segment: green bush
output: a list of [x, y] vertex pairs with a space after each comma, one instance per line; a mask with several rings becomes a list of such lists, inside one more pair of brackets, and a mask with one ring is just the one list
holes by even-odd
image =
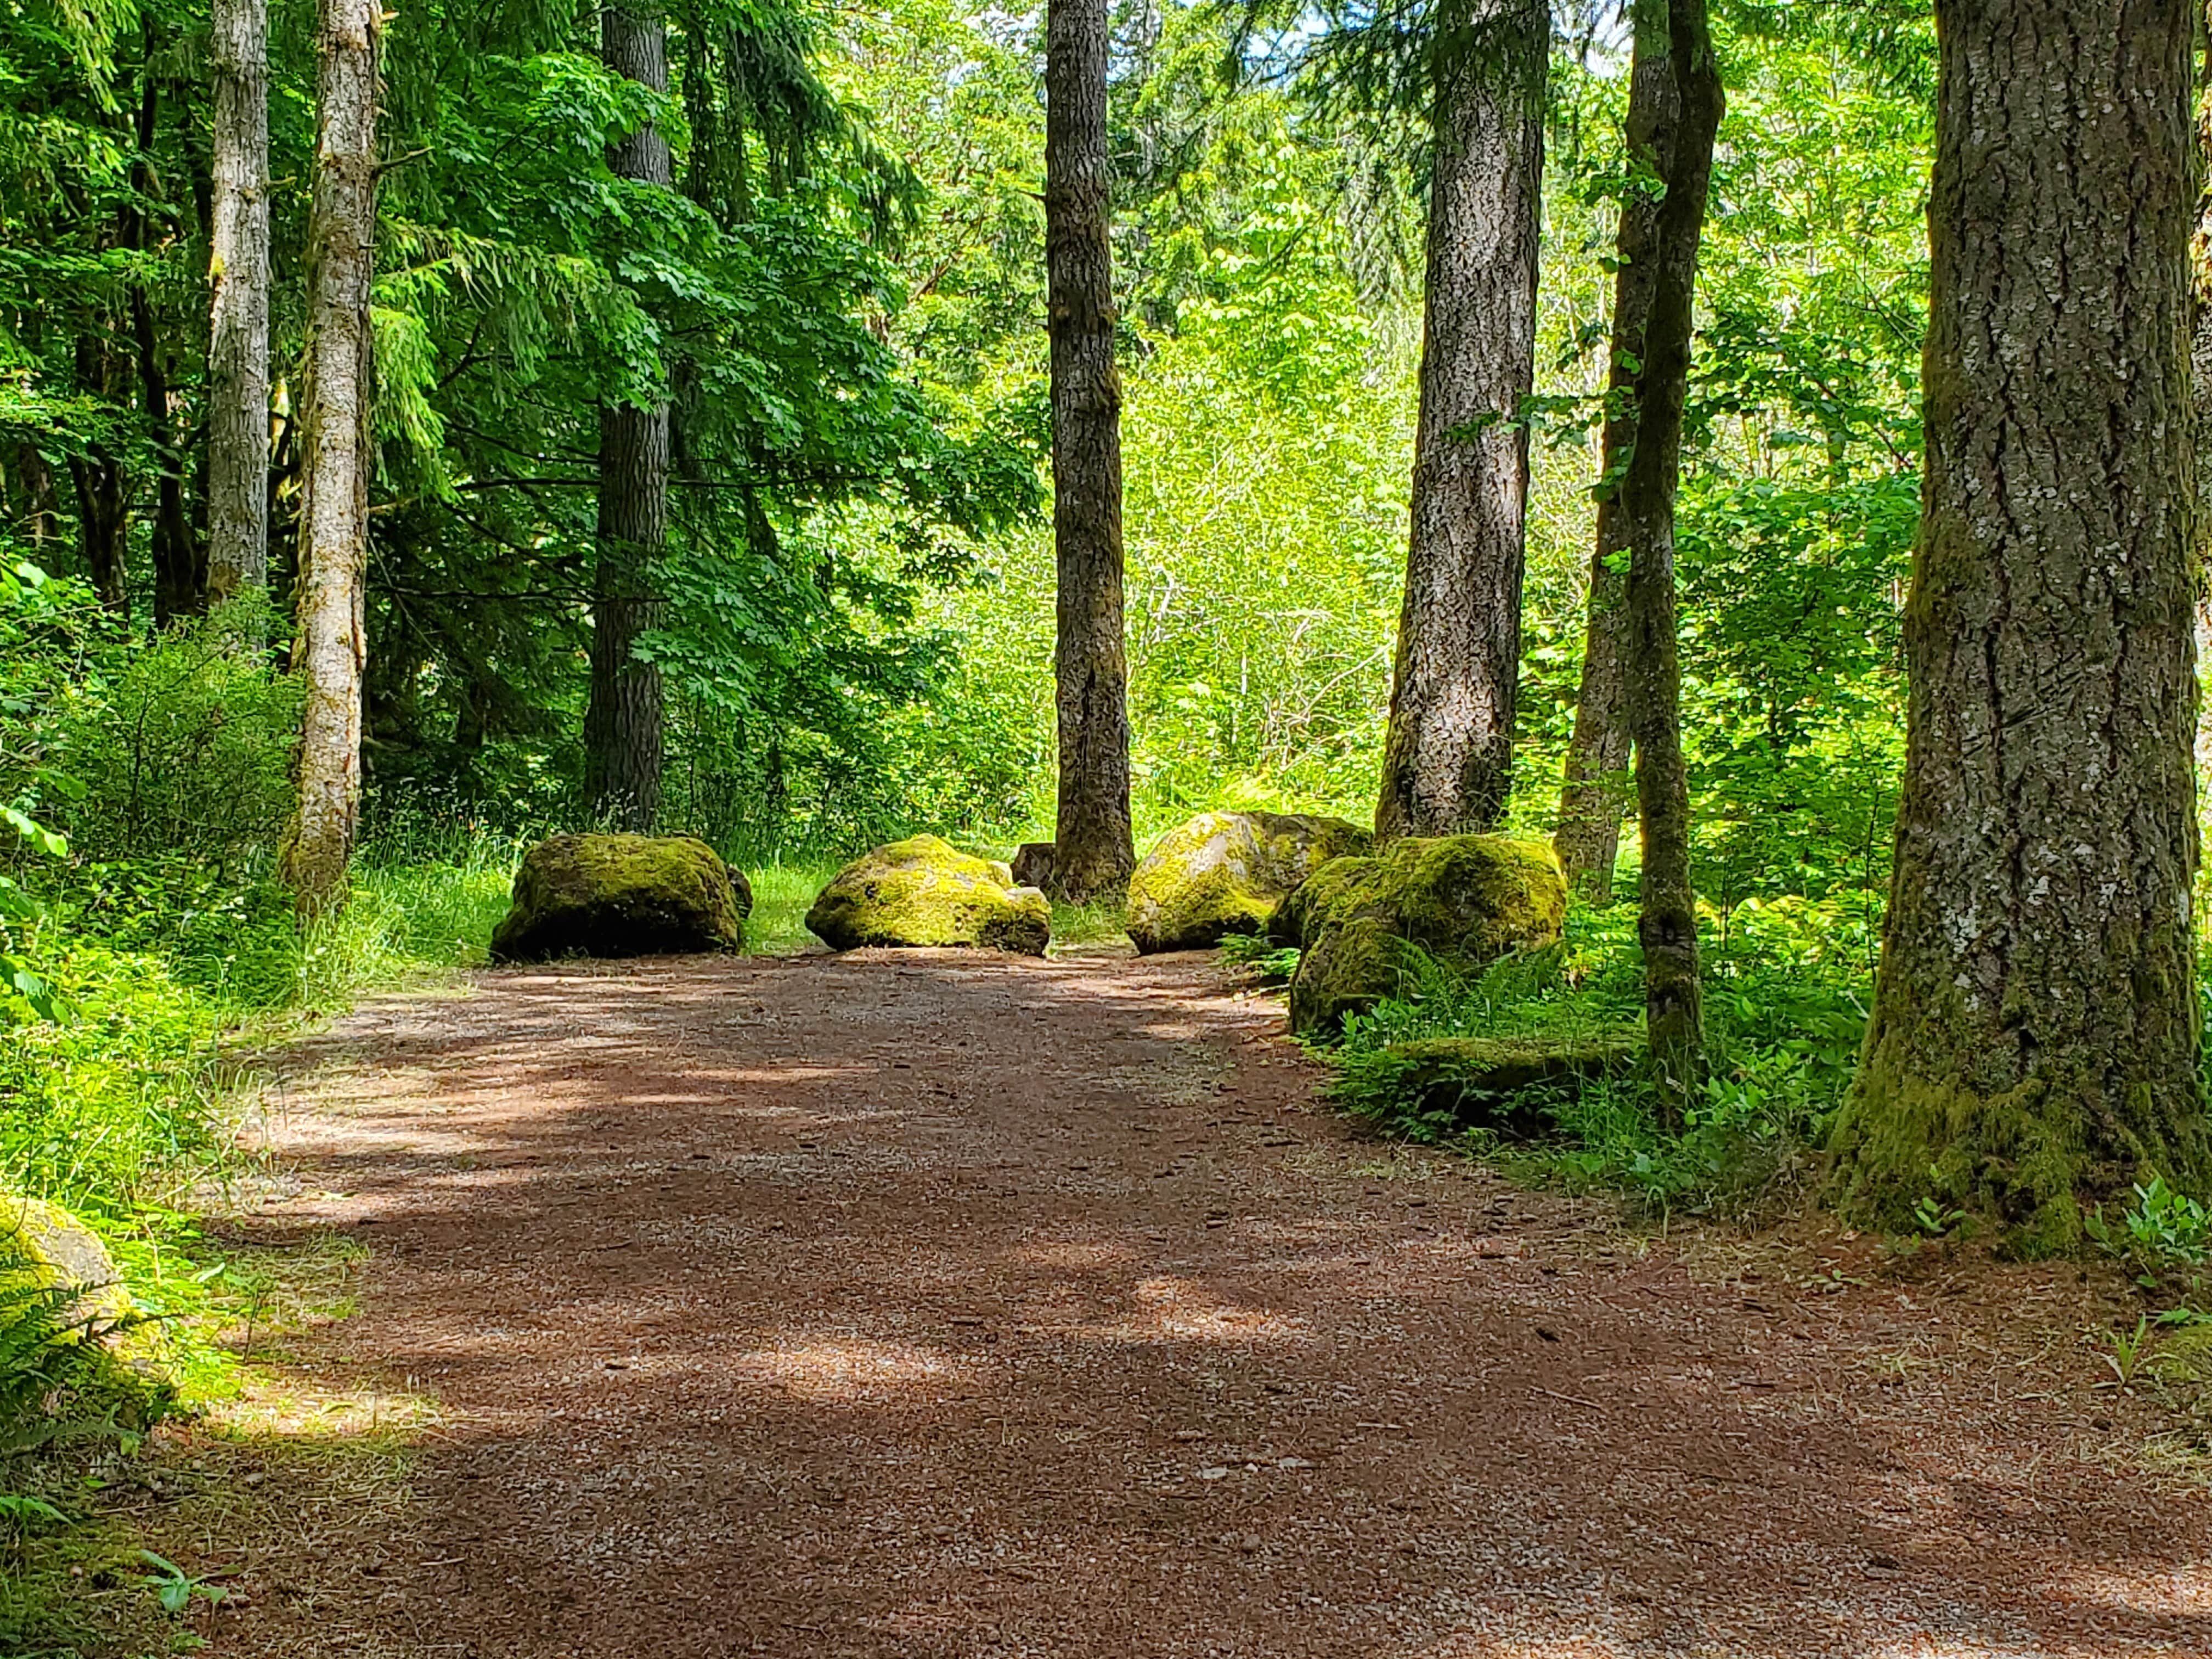
[[291, 769], [299, 725], [301, 687], [240, 642], [262, 636], [254, 611], [240, 610], [167, 629], [153, 643], [128, 656], [99, 695], [59, 721], [49, 739], [54, 762], [74, 780], [78, 795], [58, 817], [76, 844], [107, 859], [185, 856], [222, 867], [266, 854], [278, 843], [294, 805]]

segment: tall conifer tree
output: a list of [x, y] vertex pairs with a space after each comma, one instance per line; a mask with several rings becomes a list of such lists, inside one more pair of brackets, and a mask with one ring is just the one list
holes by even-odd
[[1549, 10], [1541, 0], [1441, 0], [1432, 52], [1434, 158], [1430, 191], [1425, 322], [1408, 558], [1376, 827], [1382, 838], [1489, 830], [1501, 820], [1508, 800], [1517, 696], [1529, 453], [1521, 409], [1533, 386]]
[[1114, 890], [1133, 870], [1124, 627], [1120, 382], [1115, 356], [1116, 311], [1112, 287], [1106, 115], [1109, 16], [1105, 0], [1049, 0], [1047, 21], [1046, 215], [1057, 587], [1056, 694], [1059, 757], [1058, 807], [1053, 884], [1060, 895], [1078, 901]]
[[2200, 1191], [2212, 1173], [2199, 1084], [2191, 902], [2197, 850], [2194, 810], [2189, 240], [2197, 188], [2191, 106], [2196, 8], [2187, 0], [2084, 7], [2052, 0], [1937, 0], [1940, 61], [1922, 521], [1904, 628], [1910, 690], [1906, 765], [1875, 1005], [1857, 1079], [1835, 1129], [1837, 1196], [1850, 1213], [1901, 1226], [1923, 1196], [1999, 1218], [2032, 1245], [2062, 1248], [2080, 1236], [2081, 1204], [2157, 1174]]

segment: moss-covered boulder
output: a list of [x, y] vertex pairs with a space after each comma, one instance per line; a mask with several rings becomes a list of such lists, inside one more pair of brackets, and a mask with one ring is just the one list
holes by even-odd
[[964, 946], [993, 948], [1024, 955], [1043, 956], [1049, 939], [1051, 908], [1042, 891], [1016, 884], [1007, 865], [962, 853], [938, 836], [924, 834], [876, 849], [842, 868], [820, 894], [805, 918], [807, 927], [833, 948], [842, 951], [866, 946]]
[[71, 1418], [106, 1419], [128, 1428], [144, 1429], [168, 1413], [175, 1396], [172, 1353], [161, 1324], [137, 1307], [104, 1242], [88, 1225], [58, 1204], [15, 1194], [0, 1194], [0, 1313], [15, 1321], [35, 1320], [17, 1334], [27, 1336], [44, 1325], [44, 1340], [67, 1352], [65, 1363], [49, 1372], [62, 1403], [57, 1408]]
[[1413, 955], [1408, 947], [1455, 968], [1472, 972], [1514, 951], [1540, 948], [1559, 939], [1568, 893], [1555, 856], [1545, 842], [1489, 836], [1401, 839], [1372, 857], [1340, 859], [1324, 866], [1285, 899], [1270, 927], [1270, 935], [1299, 946], [1303, 954], [1289, 994], [1292, 1030], [1316, 1038], [1334, 1034], [1348, 1013], [1364, 1011], [1397, 990]]
[[570, 956], [611, 957], [740, 950], [753, 898], [744, 876], [729, 869], [710, 847], [696, 838], [592, 834], [557, 836], [535, 845], [526, 854], [514, 882], [512, 909], [493, 933], [490, 955], [497, 962], [537, 961]]
[[1284, 897], [1329, 861], [1371, 849], [1372, 835], [1351, 823], [1328, 817], [1255, 812], [1207, 812], [1164, 836], [1133, 873], [1129, 884], [1127, 928], [1140, 953], [1208, 947], [1230, 935], [1262, 933]]
[[12, 1294], [27, 1287], [75, 1292], [62, 1313], [64, 1321], [82, 1323], [93, 1335], [128, 1322], [133, 1316], [133, 1304], [111, 1255], [98, 1235], [64, 1207], [49, 1201], [10, 1194], [0, 1194], [0, 1288]]

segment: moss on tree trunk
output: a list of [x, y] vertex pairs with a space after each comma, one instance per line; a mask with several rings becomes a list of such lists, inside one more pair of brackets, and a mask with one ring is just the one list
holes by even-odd
[[2193, 13], [2185, 0], [2083, 9], [2049, 0], [1938, 0], [1941, 53], [1923, 522], [1904, 628], [1910, 681], [1908, 754], [1881, 968], [1861, 1070], [1834, 1130], [1832, 1199], [1851, 1218], [1898, 1227], [1923, 1194], [1995, 1217], [2028, 1249], [2063, 1249], [2079, 1240], [2082, 1205], [2154, 1173], [2201, 1192], [2210, 1172], [2199, 1088], [2191, 900], [2197, 854], [2191, 743], [2195, 703], [2190, 542], [2194, 490], [2189, 408], [2187, 246], [2197, 187], [2190, 104]]

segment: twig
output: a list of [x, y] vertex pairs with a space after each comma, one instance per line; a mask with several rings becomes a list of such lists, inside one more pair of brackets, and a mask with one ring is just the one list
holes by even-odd
[[1593, 1410], [1603, 1409], [1595, 1402], [1581, 1397], [1563, 1393], [1540, 1386], [1532, 1385], [1534, 1392], [1557, 1400]]

